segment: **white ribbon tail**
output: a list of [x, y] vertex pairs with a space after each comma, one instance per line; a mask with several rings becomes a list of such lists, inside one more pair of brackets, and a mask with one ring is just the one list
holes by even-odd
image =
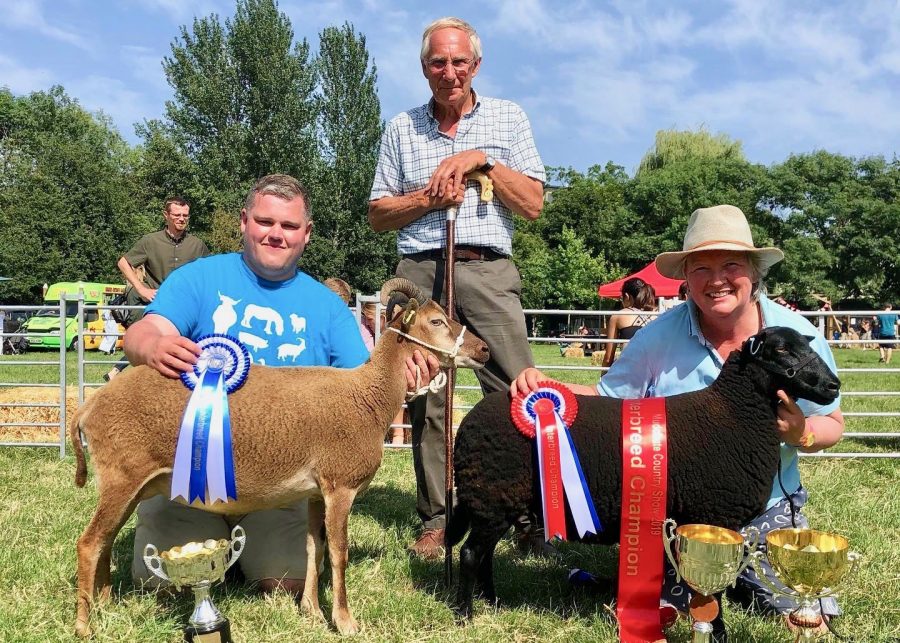
[[556, 413], [556, 429], [560, 447], [561, 473], [566, 499], [580, 538], [588, 534], [596, 535], [600, 528], [589, 492], [576, 464], [577, 455], [569, 434], [560, 416]]
[[190, 396], [182, 418], [176, 450], [170, 493], [170, 499], [175, 501], [180, 495], [187, 503], [189, 496], [189, 488], [192, 460], [192, 446], [194, 426], [194, 419], [198, 408], [202, 402], [201, 388], [198, 384]]
[[228, 402], [223, 383], [223, 377], [220, 376], [213, 396], [210, 432], [208, 439], [207, 467], [206, 471], [208, 491], [208, 503], [212, 504], [218, 501], [227, 502], [228, 498], [225, 477], [223, 430], [224, 407]]

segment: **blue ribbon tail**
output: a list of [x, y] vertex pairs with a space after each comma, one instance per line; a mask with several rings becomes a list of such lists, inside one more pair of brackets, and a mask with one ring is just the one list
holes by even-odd
[[223, 455], [226, 490], [228, 497], [237, 500], [236, 483], [232, 446], [231, 433], [230, 413], [227, 394], [223, 389], [221, 402], [223, 411]]
[[561, 422], [569, 444], [572, 445], [572, 454], [574, 462], [584, 493], [588, 509], [590, 513], [591, 519], [595, 528], [595, 533], [600, 533], [603, 529], [595, 508], [590, 491], [587, 484], [580, 461], [577, 454], [577, 450], [574, 447], [574, 442], [568, 427], [565, 422]]
[[215, 401], [215, 392], [216, 386], [221, 376], [221, 371], [214, 371], [208, 370], [203, 373], [203, 378], [199, 385], [195, 388], [194, 395], [199, 395], [201, 402], [194, 418], [194, 426], [191, 453], [191, 469], [188, 504], [192, 504], [195, 499], [199, 499], [201, 503], [205, 503], [207, 478], [206, 473], [206, 465], [208, 454], [208, 439], [210, 430], [213, 405]]

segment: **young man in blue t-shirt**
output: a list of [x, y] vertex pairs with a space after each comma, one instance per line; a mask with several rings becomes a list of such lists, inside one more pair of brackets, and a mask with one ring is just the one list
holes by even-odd
[[[200, 351], [194, 340], [213, 332], [231, 334], [244, 344], [255, 364], [274, 366], [331, 366], [353, 368], [369, 358], [352, 315], [339, 297], [296, 267], [309, 239], [312, 227], [307, 191], [296, 179], [286, 175], [269, 175], [259, 180], [251, 190], [240, 216], [244, 251], [197, 260], [172, 274], [162, 285], [143, 318], [129, 328], [125, 337], [125, 351], [132, 364], [145, 364], [173, 379], [194, 366]], [[307, 501], [289, 507], [255, 512], [241, 517], [222, 517], [158, 496], [139, 503], [131, 576], [139, 583], [153, 581], [142, 560], [143, 549], [150, 541], [161, 550], [190, 541], [228, 537], [232, 526], [239, 521], [247, 534], [246, 546], [239, 562], [246, 578], [266, 591], [281, 587], [299, 596], [304, 590], [306, 563]], [[437, 360], [416, 355], [416, 364], [433, 378], [438, 369]], [[407, 379], [416, 382], [410, 364]]]

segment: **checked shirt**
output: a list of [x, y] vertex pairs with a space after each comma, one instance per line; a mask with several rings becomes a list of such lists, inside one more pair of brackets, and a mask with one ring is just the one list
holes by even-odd
[[[439, 163], [447, 157], [467, 150], [480, 150], [511, 169], [543, 182], [545, 178], [544, 167], [536, 148], [528, 118], [518, 105], [506, 100], [476, 96], [475, 108], [460, 120], [455, 138], [439, 132], [437, 120], [433, 117], [433, 101], [398, 115], [389, 122], [383, 135], [370, 200], [406, 194], [424, 188]], [[513, 213], [496, 198], [486, 204], [479, 200], [479, 186], [470, 182], [456, 219], [456, 242], [461, 245], [488, 247], [503, 255], [512, 255]], [[402, 228], [398, 234], [398, 252], [403, 255], [443, 248], [445, 243], [446, 208], [431, 211]]]

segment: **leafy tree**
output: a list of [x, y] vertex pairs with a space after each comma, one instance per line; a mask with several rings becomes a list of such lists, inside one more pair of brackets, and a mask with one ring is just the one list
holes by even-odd
[[532, 229], [543, 236], [553, 248], [561, 242], [563, 228], [568, 227], [581, 239], [591, 254], [605, 257], [611, 264], [628, 265], [635, 261], [635, 255], [642, 256], [642, 249], [635, 247], [634, 241], [638, 238], [632, 234], [640, 225], [639, 218], [625, 207], [625, 189], [629, 180], [622, 167], [609, 163], [604, 167], [592, 166], [585, 175], [570, 169], [551, 168], [551, 183], [564, 183], [552, 191], [539, 219], [533, 224], [526, 224]]
[[866, 299], [874, 303], [896, 299], [900, 291], [900, 161], [887, 162], [883, 157], [872, 157], [859, 160], [818, 150], [812, 154], [794, 155], [770, 170], [766, 191], [761, 200], [766, 206], [784, 217], [785, 238], [806, 236], [817, 240], [826, 251], [827, 263], [818, 267], [827, 270], [827, 276], [820, 274], [822, 282], [814, 285], [816, 293], [824, 291], [830, 286], [835, 288], [839, 296]]
[[691, 213], [696, 209], [721, 204], [736, 205], [746, 214], [754, 230], [754, 237], [758, 243], [772, 236], [771, 229], [776, 225], [770, 212], [757, 212], [758, 184], [765, 176], [765, 168], [739, 159], [687, 158], [668, 163], [661, 168], [640, 173], [626, 188], [626, 201], [628, 206], [640, 219], [632, 234], [644, 236], [633, 242], [648, 252], [636, 265], [628, 266], [629, 269], [640, 267], [661, 251], [680, 249]]
[[[252, 182], [267, 173], [284, 172], [302, 179], [315, 193], [315, 169], [317, 161], [314, 100], [315, 74], [309, 59], [309, 46], [305, 40], [294, 44], [291, 23], [272, 0], [238, 0], [234, 19], [225, 19], [224, 26], [216, 15], [195, 19], [190, 31], [184, 26], [171, 47], [171, 55], [163, 59], [163, 68], [174, 93], [173, 100], [167, 101], [164, 122], [152, 122], [143, 130], [149, 159], [165, 171], [154, 185], [175, 183], [174, 178], [187, 181], [198, 194], [189, 195], [197, 204], [193, 224], [203, 231], [209, 227], [209, 216], [216, 207], [236, 212]], [[169, 149], [196, 165], [197, 179], [184, 175], [184, 162], [167, 163], [159, 157]]]
[[588, 309], [597, 306], [597, 286], [608, 278], [611, 273], [605, 261], [593, 257], [585, 248], [583, 241], [569, 227], [563, 227], [559, 245], [550, 253], [546, 305], [552, 308]]
[[776, 268], [766, 280], [770, 293], [783, 295], [789, 301], [796, 301], [804, 308], [818, 308], [818, 303], [813, 294], [825, 295], [832, 301], [837, 301], [840, 297], [840, 289], [828, 276], [834, 261], [818, 239], [808, 236], [798, 236], [786, 240], [780, 247], [785, 252], [785, 258]]
[[135, 213], [133, 194], [133, 168], [136, 162], [135, 156], [104, 115], [90, 115], [60, 87], [56, 85], [47, 92], [37, 92], [25, 97], [15, 97], [7, 90], [0, 90], [0, 259], [0, 274], [13, 279], [0, 284], [0, 296], [5, 303], [33, 303], [40, 299], [41, 284], [72, 280], [122, 280], [115, 264], [133, 230], [145, 232], [153, 228], [151, 222]]
[[395, 234], [376, 235], [371, 229], [366, 216], [381, 134], [383, 128], [376, 88], [377, 72], [374, 64], [370, 64], [365, 37], [356, 33], [348, 22], [340, 28], [328, 27], [320, 33], [320, 53], [314, 62], [318, 83], [315, 105], [318, 118], [320, 162], [318, 170], [321, 187], [315, 199], [315, 226], [310, 244], [301, 262], [304, 268], [320, 277], [338, 276], [365, 292], [377, 291], [393, 269], [396, 259]]
[[712, 135], [702, 127], [695, 131], [659, 130], [656, 135], [654, 147], [645, 154], [640, 163], [637, 174], [662, 168], [671, 163], [700, 158], [709, 159], [746, 161], [740, 141], [735, 141], [725, 134]]
[[514, 261], [519, 271], [522, 283], [521, 300], [524, 308], [544, 308], [548, 294], [550, 271], [550, 252], [544, 239], [536, 233], [518, 228], [514, 233], [513, 250]]

